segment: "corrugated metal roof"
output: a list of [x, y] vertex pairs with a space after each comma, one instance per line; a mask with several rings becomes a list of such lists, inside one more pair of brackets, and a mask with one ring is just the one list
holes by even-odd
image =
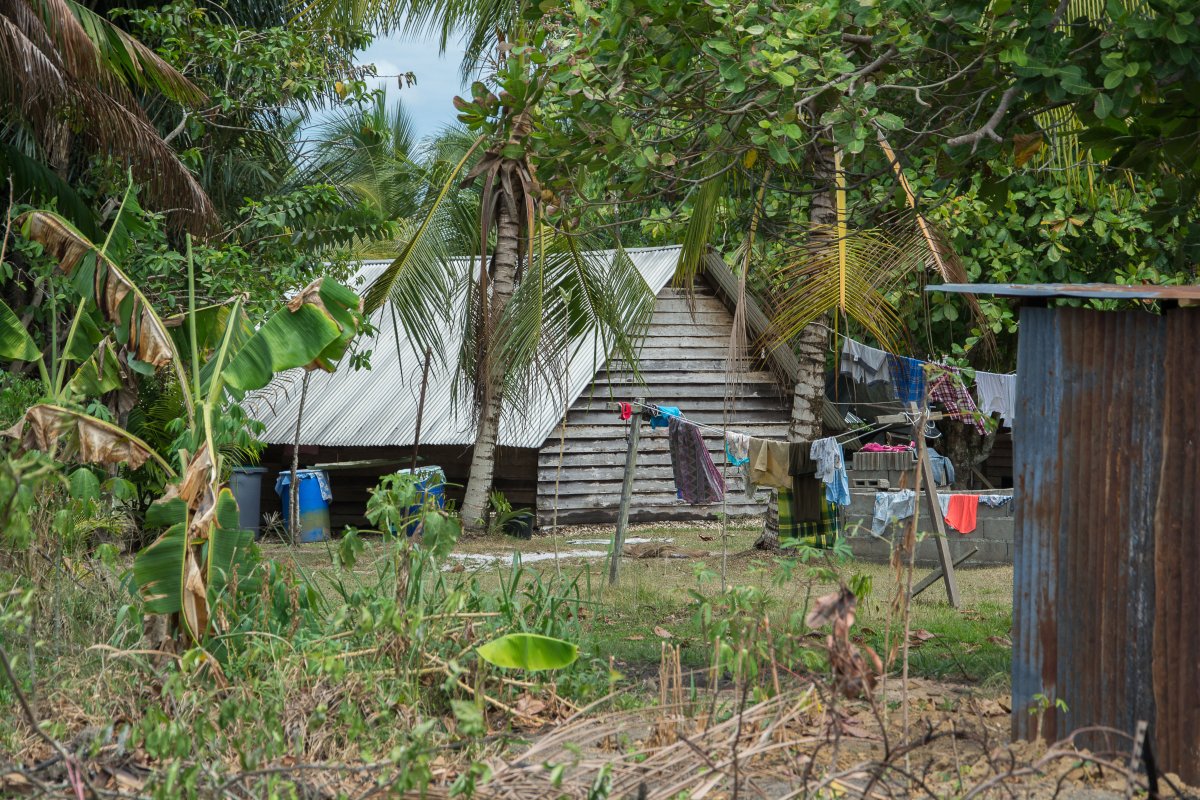
[[[413, 444], [422, 374], [422, 354], [401, 330], [397, 344], [387, 304], [371, 317], [379, 331], [373, 343], [359, 342], [358, 348], [371, 350], [371, 370], [356, 370], [344, 362], [336, 373], [314, 372], [309, 381], [300, 437], [301, 444], [324, 446], [404, 446]], [[453, 402], [454, 359], [461, 342], [452, 334], [445, 343], [447, 358], [431, 366], [420, 435], [421, 445], [473, 445], [474, 421], [468, 397]], [[293, 370], [276, 377], [267, 387], [250, 395], [245, 404], [250, 414], [267, 426], [262, 440], [270, 444], [291, 444], [295, 439], [303, 370]], [[558, 392], [543, 392], [536, 403], [516, 414], [509, 411], [502, 415], [499, 438], [500, 445], [533, 448], [541, 445], [561, 418], [565, 400]], [[675, 272], [680, 250], [678, 246], [624, 250], [655, 296], [666, 286]], [[574, 403], [606, 361], [606, 354], [598, 352], [596, 336], [581, 342], [569, 361], [565, 386], [567, 403]], [[366, 287], [391, 261], [365, 261], [358, 274]], [[611, 264], [616, 250], [590, 252], [587, 256]]]
[[953, 284], [934, 284], [926, 287], [926, 291], [1018, 297], [1099, 299], [1114, 300], [1200, 300], [1200, 285], [1126, 285], [1095, 283], [1073, 284], [1048, 283], [1044, 284], [1015, 284], [957, 283]]

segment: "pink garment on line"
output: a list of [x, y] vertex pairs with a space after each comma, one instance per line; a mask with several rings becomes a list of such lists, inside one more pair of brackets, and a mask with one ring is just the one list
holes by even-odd
[[884, 445], [872, 442], [865, 445], [861, 448], [861, 452], [908, 452], [914, 449], [913, 444], [907, 445]]

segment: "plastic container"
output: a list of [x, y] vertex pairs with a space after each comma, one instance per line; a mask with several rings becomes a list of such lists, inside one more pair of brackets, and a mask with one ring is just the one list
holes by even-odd
[[[442, 468], [438, 466], [429, 465], [411, 469], [398, 470], [398, 474], [411, 474], [417, 477], [418, 503], [408, 509], [408, 515], [416, 515], [429, 499], [433, 499], [437, 509], [445, 509], [445, 477]], [[406, 526], [406, 534], [412, 537], [418, 525], [418, 521], [414, 520]]]
[[239, 506], [239, 528], [253, 532], [255, 539], [260, 536], [261, 504], [261, 496], [263, 477], [268, 470], [262, 467], [240, 467], [232, 470], [230, 481], [230, 488]]
[[[332, 496], [325, 473], [320, 470], [297, 470], [299, 525], [299, 531], [290, 531], [294, 540], [305, 543], [323, 541], [330, 538], [331, 528], [329, 505]], [[291, 470], [281, 471], [275, 485], [275, 491], [281, 497], [283, 518], [290, 526], [290, 488]]]

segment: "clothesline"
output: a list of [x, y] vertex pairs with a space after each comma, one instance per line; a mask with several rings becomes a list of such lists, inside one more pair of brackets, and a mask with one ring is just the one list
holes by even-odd
[[[869, 435], [892, 426], [895, 423], [880, 423], [867, 428], [851, 430], [828, 438], [840, 439], [844, 437], [851, 439]], [[738, 433], [743, 432], [727, 428], [715, 426], [693, 420], [681, 414], [673, 417], [684, 423], [702, 429], [708, 430], [724, 436], [731, 432]], [[661, 407], [656, 404], [633, 401], [612, 401], [613, 405], [619, 409], [623, 402], [628, 402], [630, 406], [635, 406], [652, 411], [656, 411]], [[744, 433], [749, 437], [753, 434]]]
[[[809, 324], [822, 328], [838, 337], [857, 344], [862, 344], [848, 335], [820, 322], [813, 322]], [[926, 359], [919, 359], [913, 356], [908, 356], [909, 358], [926, 363], [939, 363], [937, 362], [931, 362]], [[989, 373], [1000, 375], [1015, 376], [1016, 372], [1010, 373]]]

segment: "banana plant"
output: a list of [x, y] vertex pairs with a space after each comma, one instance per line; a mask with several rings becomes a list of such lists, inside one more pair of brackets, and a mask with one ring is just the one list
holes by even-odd
[[[332, 371], [347, 350], [363, 321], [361, 300], [351, 289], [323, 279], [313, 281], [258, 327], [249, 323], [240, 296], [223, 305], [195, 308], [194, 264], [188, 242], [189, 312], [167, 323], [129, 277], [106, 256], [107, 243], [98, 247], [62, 217], [47, 211], [32, 211], [17, 219], [23, 235], [43, 246], [81, 295], [61, 356], [50, 365], [11, 309], [0, 304], [0, 359], [37, 362], [48, 400], [34, 405], [9, 432], [24, 449], [48, 452], [63, 462], [140, 465], [152, 460], [171, 478], [162, 497], [152, 504], [146, 520], [147, 528], [166, 530], [135, 558], [134, 576], [149, 613], [177, 615], [178, 631], [185, 642], [202, 643], [223, 627], [216, 610], [233, 585], [247, 586], [251, 533], [239, 529], [237, 502], [221, 480], [221, 455], [214, 422], [225, 404], [267, 384], [277, 372], [299, 367]], [[187, 427], [167, 457], [124, 429], [83, 409], [86, 400], [127, 387], [137, 376], [171, 369], [187, 410]]]

